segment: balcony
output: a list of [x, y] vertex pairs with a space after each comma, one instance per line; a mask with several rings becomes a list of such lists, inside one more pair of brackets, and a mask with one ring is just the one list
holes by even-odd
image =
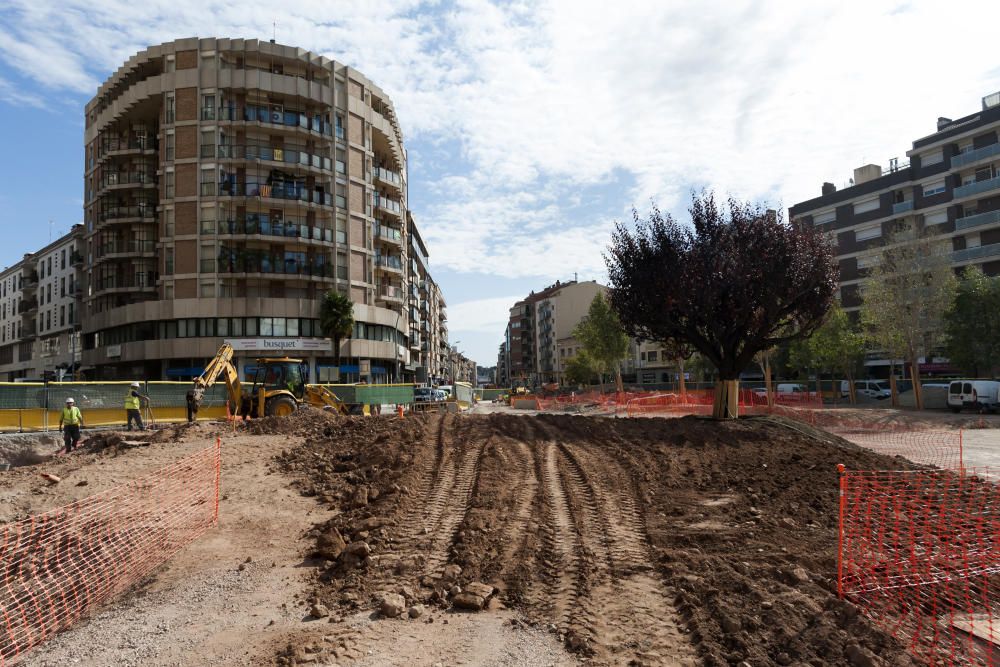
[[78, 266], [82, 265], [84, 259], [81, 253], [80, 253], [74, 248], [70, 254], [70, 264], [73, 266]]
[[149, 171], [137, 170], [139, 171], [121, 172], [113, 172], [105, 174], [101, 180], [100, 189], [112, 188], [121, 189], [128, 187], [156, 187], [157, 181], [153, 171]]
[[98, 159], [115, 154], [121, 155], [135, 153], [152, 152], [157, 149], [157, 141], [155, 135], [149, 135], [137, 137], [125, 138], [113, 137], [102, 140], [98, 145]]
[[397, 244], [402, 244], [402, 236], [401, 231], [395, 228], [384, 225], [376, 224], [374, 228], [374, 233], [376, 237], [382, 240]]
[[33, 325], [31, 326], [26, 326], [22, 327], [19, 337], [20, 340], [25, 340], [34, 338], [36, 335], [36, 329]]
[[1000, 177], [994, 177], [994, 178], [982, 180], [955, 188], [953, 193], [955, 199], [976, 195], [996, 189], [1000, 187]]
[[228, 181], [224, 181], [219, 184], [220, 196], [260, 197], [262, 199], [270, 199], [287, 200], [329, 206], [333, 206], [332, 194], [324, 191], [307, 189], [304, 183], [285, 182], [261, 183], [250, 182], [244, 183], [236, 183]]
[[102, 244], [95, 247], [95, 255], [97, 259], [110, 258], [115, 255], [124, 256], [131, 256], [145, 254], [151, 255], [156, 253], [156, 242], [151, 240], [134, 240], [118, 241]]
[[[234, 107], [219, 107], [218, 112], [218, 120], [234, 122], [242, 121], [296, 128], [327, 136], [333, 136], [333, 125], [320, 115], [310, 115], [303, 112], [270, 108], [271, 107], [247, 105], [241, 112]], [[342, 138], [341, 127], [337, 133], [338, 138]]]
[[913, 200], [907, 200], [893, 204], [893, 214], [897, 214], [913, 210]]
[[380, 299], [402, 302], [404, 298], [403, 290], [400, 287], [388, 285], [384, 285], [379, 288], [378, 295]]
[[290, 147], [274, 148], [267, 146], [249, 145], [223, 144], [216, 147], [218, 158], [225, 159], [276, 162], [288, 165], [307, 167], [328, 171], [332, 171], [333, 164], [330, 157], [306, 151], [301, 147], [290, 146]]
[[228, 220], [218, 221], [218, 235], [256, 235], [292, 239], [322, 241], [333, 243], [333, 230], [307, 226], [304, 220], [270, 220], [267, 214], [251, 217], [241, 220]]
[[398, 256], [377, 254], [374, 257], [374, 264], [379, 268], [402, 272], [402, 265], [401, 258]]
[[156, 219], [155, 206], [151, 204], [146, 205], [122, 206], [111, 207], [102, 210], [97, 213], [97, 219], [102, 222], [119, 221], [130, 221], [134, 219], [146, 219], [152, 221]]
[[963, 217], [956, 220], [956, 230], [960, 230], [992, 224], [1000, 223], [1000, 210]]
[[397, 216], [402, 216], [402, 206], [398, 201], [376, 194], [375, 199], [375, 204], [376, 208], [390, 213]]
[[25, 299], [20, 301], [18, 305], [18, 314], [23, 314], [37, 310], [38, 304], [37, 299]]
[[267, 251], [250, 249], [234, 250], [224, 248], [218, 259], [218, 273], [274, 274], [279, 275], [324, 278], [333, 278], [335, 273], [333, 263], [327, 258], [310, 257], [297, 253], [295, 257], [283, 256], [279, 253], [273, 254]]
[[952, 157], [951, 162], [952, 168], [957, 168], [972, 164], [982, 159], [1000, 154], [1000, 143], [996, 143], [988, 146], [956, 155]]
[[401, 189], [402, 185], [401, 175], [399, 173], [380, 167], [375, 167], [372, 172], [373, 178], [375, 181], [390, 185], [397, 188]]
[[952, 256], [954, 262], [962, 262], [967, 261], [1000, 255], [1000, 243], [996, 243], [987, 245], [955, 251]]

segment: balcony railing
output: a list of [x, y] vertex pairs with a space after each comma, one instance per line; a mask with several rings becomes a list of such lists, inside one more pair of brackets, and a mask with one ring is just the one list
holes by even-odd
[[904, 212], [909, 211], [913, 209], [913, 200], [907, 200], [893, 204], [893, 214], [898, 214]]
[[132, 240], [112, 243], [107, 243], [100, 245], [95, 248], [96, 256], [101, 257], [113, 254], [127, 254], [154, 253], [156, 250], [156, 242], [151, 240]]
[[1000, 177], [996, 177], [979, 181], [958, 187], [954, 189], [954, 198], [956, 199], [979, 194], [1000, 188]]
[[95, 289], [99, 291], [113, 289], [150, 289], [155, 287], [155, 275], [150, 271], [148, 274], [133, 275], [127, 276], [99, 276], [94, 280]]
[[299, 147], [273, 148], [268, 146], [250, 145], [222, 144], [217, 147], [219, 159], [241, 159], [280, 162], [284, 164], [297, 165], [311, 167], [328, 171], [332, 170], [332, 161], [330, 157], [306, 151]]
[[236, 183], [228, 181], [224, 181], [219, 184], [219, 191], [221, 196], [242, 196], [299, 201], [327, 206], [332, 206], [332, 193], [307, 189], [304, 184], [296, 183], [252, 183]]
[[375, 207], [388, 211], [397, 215], [401, 215], [402, 209], [400, 202], [388, 198], [380, 195], [376, 194], [375, 199]]
[[380, 167], [373, 168], [373, 178], [380, 181], [399, 187], [401, 186], [402, 182], [401, 176], [399, 173]]
[[953, 252], [953, 261], [958, 262], [966, 261], [1000, 255], [1000, 243], [995, 243], [987, 245], [971, 248], [964, 249]]
[[956, 230], [960, 230], [987, 225], [989, 224], [1000, 223], [1000, 210], [997, 210], [964, 217], [956, 220]]
[[101, 180], [101, 187], [111, 187], [124, 185], [141, 184], [157, 184], [154, 172], [140, 171], [134, 171], [132, 172], [114, 172], [105, 174]]
[[233, 254], [221, 253], [218, 259], [218, 273], [254, 273], [333, 278], [334, 274], [334, 265], [328, 260], [319, 260], [315, 258], [301, 258], [293, 259], [282, 256], [247, 250], [237, 251]]
[[100, 221], [105, 221], [114, 219], [133, 218], [142, 218], [155, 219], [155, 206], [151, 205], [143, 206], [129, 206], [113, 207], [102, 210], [98, 212], [97, 216]]
[[250, 106], [244, 108], [242, 112], [233, 107], [220, 107], [218, 117], [221, 121], [242, 121], [255, 122], [292, 127], [296, 127], [329, 136], [333, 134], [333, 125], [320, 116], [310, 115], [303, 112], [272, 109], [268, 107]]
[[157, 145], [156, 138], [153, 134], [144, 137], [120, 138], [107, 138], [102, 140], [98, 145], [98, 155], [99, 157], [111, 152], [122, 151], [135, 151], [154, 150]]
[[379, 295], [384, 298], [398, 300], [402, 300], [404, 296], [402, 289], [396, 286], [382, 285], [379, 290]]
[[377, 237], [383, 239], [397, 243], [401, 243], [402, 237], [401, 231], [397, 229], [383, 225], [375, 225], [374, 232]]
[[401, 258], [397, 256], [376, 254], [374, 257], [374, 261], [377, 266], [389, 268], [402, 271], [402, 265]]
[[72, 266], [77, 266], [83, 263], [83, 256], [75, 249], [73, 249], [70, 254], [70, 262]]
[[37, 299], [26, 300], [19, 301], [18, 308], [18, 314], [23, 314], [37, 309], [38, 305]]
[[952, 157], [951, 162], [952, 168], [962, 167], [973, 163], [990, 156], [1000, 155], [1000, 143], [996, 143], [988, 146], [958, 154]]
[[231, 220], [218, 221], [217, 234], [222, 235], [258, 235], [307, 240], [309, 239], [333, 242], [333, 230], [316, 227], [311, 227], [301, 222], [285, 220], [281, 221], [273, 221], [259, 218], [257, 219]]

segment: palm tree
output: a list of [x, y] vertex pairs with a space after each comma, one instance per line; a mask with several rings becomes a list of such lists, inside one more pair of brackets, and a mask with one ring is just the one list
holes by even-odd
[[339, 373], [340, 363], [340, 346], [342, 338], [350, 338], [354, 330], [353, 303], [347, 296], [343, 295], [332, 288], [323, 295], [320, 310], [320, 326], [324, 335], [332, 339], [335, 363]]

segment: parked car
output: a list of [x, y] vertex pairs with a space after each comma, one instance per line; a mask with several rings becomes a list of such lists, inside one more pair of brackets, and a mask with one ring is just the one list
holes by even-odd
[[437, 400], [436, 395], [436, 390], [430, 387], [416, 387], [414, 390], [414, 401], [418, 403], [431, 402]]
[[957, 413], [964, 408], [970, 408], [983, 412], [995, 413], [1000, 407], [1000, 382], [984, 380], [957, 380], [950, 383], [948, 393], [947, 403], [952, 412]]
[[[891, 390], [888, 381], [878, 380], [859, 380], [854, 382], [855, 392], [858, 397], [864, 397], [882, 400], [891, 397]], [[847, 380], [841, 382], [841, 397], [845, 398], [849, 397], [849, 385]]]
[[[810, 395], [807, 387], [803, 384], [787, 383], [778, 383], [774, 390], [776, 400], [784, 402], [806, 401]], [[766, 399], [766, 388], [760, 388], [754, 391], [757, 396]]]

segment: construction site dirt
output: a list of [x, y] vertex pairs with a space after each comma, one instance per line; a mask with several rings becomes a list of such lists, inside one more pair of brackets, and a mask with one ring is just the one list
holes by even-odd
[[[260, 419], [247, 425], [172, 427], [150, 436], [100, 446], [0, 475], [0, 510], [9, 521], [120, 482], [201, 445], [216, 435], [223, 436], [223, 495], [219, 527], [180, 553], [142, 587], [26, 656], [23, 665], [87, 664], [548, 665], [906, 665], [912, 662], [901, 647], [836, 595], [837, 463], [858, 469], [900, 469], [909, 463], [879, 455], [797, 422], [769, 416], [719, 422], [696, 417], [673, 419], [614, 419], [568, 415], [440, 414], [402, 418], [342, 417], [306, 408], [289, 417]], [[39, 478], [44, 471], [63, 478], [57, 485]]]

